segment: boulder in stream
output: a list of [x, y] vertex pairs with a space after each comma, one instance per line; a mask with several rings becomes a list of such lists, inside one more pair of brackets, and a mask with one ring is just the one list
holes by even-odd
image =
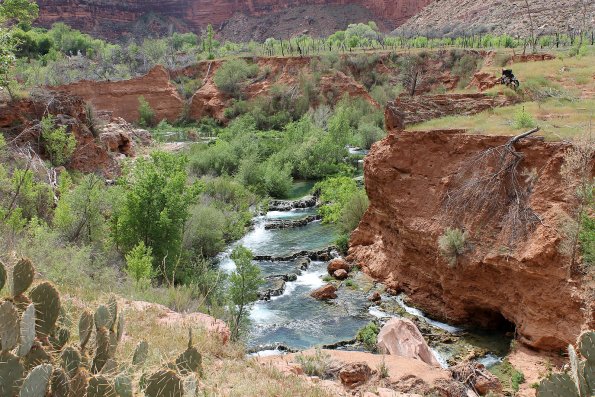
[[346, 270], [342, 269], [338, 269], [333, 273], [333, 277], [338, 280], [345, 280], [348, 276], [348, 274]]
[[430, 365], [440, 367], [439, 363], [417, 327], [411, 320], [402, 318], [395, 318], [388, 321], [382, 328], [377, 338], [377, 346], [379, 351], [388, 354], [401, 356], [418, 359]]
[[329, 262], [327, 269], [329, 275], [333, 276], [336, 271], [340, 269], [347, 271], [345, 272], [349, 272], [350, 268], [350, 266], [344, 259], [340, 258], [336, 258]]
[[337, 298], [337, 297], [336, 293], [337, 289], [333, 284], [327, 284], [322, 287], [313, 291], [310, 295], [314, 298], [318, 300], [326, 300], [333, 299]]

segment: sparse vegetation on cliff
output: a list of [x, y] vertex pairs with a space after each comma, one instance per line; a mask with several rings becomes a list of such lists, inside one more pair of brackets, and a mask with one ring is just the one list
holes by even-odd
[[465, 252], [467, 245], [468, 233], [456, 228], [447, 228], [443, 234], [438, 238], [438, 244], [441, 255], [448, 260], [449, 265], [452, 267], [456, 266], [459, 256]]

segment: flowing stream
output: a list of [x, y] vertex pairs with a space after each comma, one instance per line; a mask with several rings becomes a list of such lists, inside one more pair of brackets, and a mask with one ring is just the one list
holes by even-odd
[[[501, 336], [483, 338], [474, 333], [464, 332], [461, 328], [430, 319], [419, 310], [406, 304], [401, 297], [383, 295], [380, 307], [367, 301], [367, 297], [375, 282], [359, 272], [355, 276], [355, 287], [340, 287], [337, 293], [338, 298], [329, 302], [319, 301], [309, 296], [311, 292], [325, 284], [327, 262], [311, 261], [307, 270], [299, 270], [296, 260], [286, 261], [257, 261], [264, 276], [297, 273], [297, 279], [286, 282], [282, 295], [272, 297], [269, 301], [257, 301], [251, 309], [251, 326], [247, 342], [248, 348], [259, 352], [261, 356], [283, 353], [275, 348], [281, 346], [291, 349], [301, 349], [353, 340], [358, 330], [372, 320], [386, 321], [390, 318], [405, 315], [416, 318], [436, 332], [453, 336], [455, 340], [464, 339], [468, 345], [482, 347], [486, 353], [479, 360], [489, 365], [496, 363], [504, 353], [503, 346], [510, 342]], [[315, 207], [288, 211], [271, 211], [266, 214], [255, 217], [252, 229], [239, 241], [230, 246], [220, 257], [220, 267], [230, 273], [236, 268], [230, 257], [231, 250], [239, 243], [251, 250], [255, 256], [286, 257], [301, 251], [316, 251], [332, 246], [337, 236], [334, 226], [316, 221], [301, 227], [266, 230], [264, 224], [277, 220], [298, 220], [317, 213]], [[434, 341], [429, 343], [442, 366], [447, 366], [447, 360], [456, 354], [457, 349], [452, 342], [443, 343]], [[312, 185], [299, 183], [294, 188], [296, 195], [304, 195]]]

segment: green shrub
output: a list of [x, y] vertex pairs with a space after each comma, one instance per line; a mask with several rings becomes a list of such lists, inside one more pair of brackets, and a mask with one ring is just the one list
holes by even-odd
[[346, 233], [342, 234], [336, 239], [335, 244], [340, 252], [344, 254], [346, 254], [349, 248], [350, 235]]
[[314, 355], [297, 354], [296, 358], [298, 362], [302, 367], [304, 371], [308, 376], [316, 376], [324, 379], [329, 377], [329, 371], [331, 367], [332, 360], [329, 354], [328, 354], [317, 348]]
[[184, 228], [183, 245], [184, 249], [190, 252], [197, 257], [210, 258], [215, 256], [225, 248], [225, 214], [219, 209], [210, 205], [199, 204], [190, 208], [190, 216]]
[[155, 113], [153, 109], [143, 96], [138, 97], [139, 105], [138, 109], [139, 117], [139, 125], [143, 127], [150, 127], [154, 125], [155, 121]]
[[55, 118], [50, 115], [45, 117], [41, 121], [41, 136], [45, 149], [48, 154], [53, 165], [58, 166], [63, 165], [68, 162], [74, 153], [76, 146], [76, 140], [73, 134], [67, 133], [66, 126], [55, 127]]
[[514, 128], [519, 129], [526, 129], [533, 128], [537, 125], [534, 119], [529, 113], [525, 111], [524, 107], [516, 112], [515, 111], [513, 123]]
[[361, 189], [358, 189], [345, 204], [342, 209], [339, 221], [339, 227], [344, 234], [349, 234], [358, 227], [359, 223], [369, 206], [369, 200], [365, 191]]
[[356, 339], [360, 342], [369, 350], [373, 352], [377, 350], [377, 337], [380, 330], [379, 326], [374, 322], [370, 322], [363, 327], [357, 332]]
[[593, 265], [595, 262], [595, 219], [584, 213], [581, 218], [581, 228], [579, 234], [579, 240], [584, 263], [588, 265]]
[[320, 191], [320, 200], [322, 204], [319, 210], [324, 222], [334, 223], [338, 222], [341, 218], [344, 208], [358, 190], [356, 182], [352, 178], [343, 176], [329, 178], [316, 184], [315, 189]]
[[213, 79], [218, 89], [227, 94], [232, 96], [237, 97], [241, 94], [241, 84], [249, 78], [255, 77], [258, 72], [258, 65], [249, 65], [244, 59], [233, 59], [223, 63], [223, 64], [215, 73]]
[[147, 287], [152, 277], [153, 271], [153, 259], [151, 247], [146, 247], [143, 241], [141, 241], [125, 256], [126, 260], [126, 272], [135, 282], [138, 287]]
[[357, 131], [358, 137], [358, 146], [366, 149], [370, 149], [373, 144], [380, 140], [384, 138], [386, 134], [383, 129], [375, 125], [368, 123], [364, 123], [359, 126]]
[[443, 235], [440, 236], [438, 240], [438, 244], [441, 255], [446, 259], [451, 267], [456, 265], [458, 257], [465, 252], [467, 237], [468, 237], [467, 232], [463, 232], [462, 230], [458, 229], [447, 228]]

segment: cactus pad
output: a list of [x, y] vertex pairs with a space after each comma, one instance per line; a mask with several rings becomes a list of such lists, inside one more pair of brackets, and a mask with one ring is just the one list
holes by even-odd
[[51, 358], [42, 345], [39, 341], [35, 341], [32, 347], [29, 352], [24, 358], [23, 362], [26, 370], [29, 370], [37, 366], [42, 364], [51, 362]]
[[34, 343], [36, 334], [35, 329], [35, 308], [33, 304], [30, 304], [24, 312], [21, 320], [20, 327], [20, 344], [18, 350], [18, 355], [22, 357], [26, 356], [29, 352]]
[[108, 379], [102, 376], [93, 376], [89, 381], [87, 389], [87, 397], [117, 397], [116, 392], [113, 386]]
[[15, 348], [18, 342], [20, 330], [19, 327], [19, 315], [15, 306], [9, 301], [5, 301], [0, 304], [0, 341], [2, 344], [2, 351], [9, 351]]
[[22, 258], [24, 259], [19, 260], [13, 269], [12, 278], [12, 292], [13, 296], [17, 296], [23, 294], [31, 285], [34, 279], [35, 271], [34, 267], [31, 261], [26, 258]]
[[64, 328], [59, 328], [55, 333], [51, 335], [49, 339], [51, 344], [54, 349], [55, 350], [60, 351], [67, 344], [69, 339], [70, 339], [70, 332], [68, 329]]
[[6, 283], [7, 275], [7, 273], [5, 265], [0, 261], [0, 290], [2, 290]]
[[587, 390], [589, 390], [591, 394], [591, 395], [595, 395], [595, 364], [588, 361], [584, 361], [583, 374], [583, 378], [587, 387]]
[[73, 347], [68, 346], [62, 352], [61, 356], [62, 366], [70, 378], [73, 378], [76, 374], [78, 370], [81, 366], [81, 355], [79, 351]]
[[79, 337], [81, 350], [84, 350], [90, 338], [92, 333], [94, 320], [93, 315], [89, 310], [85, 310], [81, 315], [79, 322]]
[[6, 352], [0, 354], [0, 396], [12, 396], [17, 395], [24, 373], [24, 369], [18, 358], [10, 353]]
[[123, 314], [124, 313], [120, 313], [118, 320], [116, 332], [117, 336], [117, 342], [119, 343], [122, 339], [124, 332], [125, 322], [125, 318]]
[[578, 397], [579, 395], [576, 386], [569, 375], [565, 374], [552, 374], [549, 378], [542, 380], [537, 390], [537, 397]]
[[60, 313], [60, 308], [61, 306], [59, 293], [50, 282], [45, 282], [38, 285], [31, 291], [30, 296], [33, 303], [36, 309], [36, 330], [39, 337], [46, 337], [50, 335], [55, 325]]
[[70, 381], [70, 392], [69, 397], [73, 397], [86, 396], [89, 383], [89, 375], [86, 369], [82, 368], [79, 368]]
[[578, 348], [582, 356], [590, 363], [595, 364], [595, 331], [586, 331], [580, 335], [578, 342]]
[[113, 294], [108, 301], [107, 306], [108, 310], [110, 314], [110, 321], [108, 329], [113, 330], [114, 330], [114, 326], [116, 325], [118, 316], [118, 307], [116, 298]]
[[70, 387], [69, 380], [66, 374], [63, 369], [56, 367], [53, 371], [50, 382], [51, 393], [51, 397], [68, 397], [70, 391]]
[[139, 342], [136, 347], [133, 355], [132, 364], [136, 366], [142, 366], [145, 362], [148, 357], [149, 350], [149, 346], [148, 342], [143, 340], [144, 341]]
[[115, 389], [119, 397], [133, 397], [133, 386], [132, 381], [130, 377], [124, 374], [120, 374], [114, 379], [114, 383]]
[[97, 330], [96, 335], [96, 349], [92, 365], [92, 372], [96, 374], [100, 372], [107, 361], [110, 357], [110, 337], [108, 329], [102, 327]]
[[107, 306], [103, 305], [100, 305], [95, 312], [94, 316], [94, 320], [96, 329], [102, 328], [111, 329], [111, 323], [112, 319], [111, 314]]
[[52, 364], [43, 364], [33, 368], [24, 381], [20, 391], [19, 397], [45, 397], [49, 384], [50, 379], [52, 372]]
[[178, 370], [181, 374], [185, 375], [189, 373], [202, 373], [202, 356], [195, 347], [188, 347], [176, 360], [176, 366]]
[[160, 370], [150, 376], [147, 380], [147, 386], [145, 392], [145, 396], [150, 397], [183, 397], [183, 383], [176, 373], [170, 370]]

